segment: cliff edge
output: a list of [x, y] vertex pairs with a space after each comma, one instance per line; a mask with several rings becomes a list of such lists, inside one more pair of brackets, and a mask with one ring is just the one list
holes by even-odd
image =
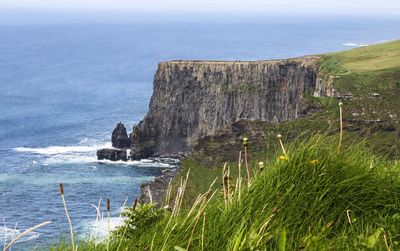
[[320, 57], [316, 56], [298, 58], [285, 60], [262, 61], [172, 61], [159, 63], [153, 86], [153, 93], [149, 107], [149, 112], [139, 124], [133, 128], [131, 135], [131, 155], [134, 160], [154, 155], [163, 155], [185, 153], [189, 152], [200, 137], [213, 135], [219, 130], [241, 120], [273, 122], [292, 120], [301, 117], [307, 109], [305, 97], [315, 95], [326, 95], [327, 91], [318, 76], [318, 69]]

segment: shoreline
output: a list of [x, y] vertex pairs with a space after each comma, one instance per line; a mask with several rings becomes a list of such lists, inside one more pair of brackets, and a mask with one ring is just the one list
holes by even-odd
[[155, 177], [153, 181], [151, 181], [140, 184], [140, 191], [139, 202], [145, 204], [151, 202], [155, 203], [159, 207], [163, 206], [165, 192], [169, 184], [172, 180], [178, 173], [180, 169], [180, 165], [181, 159], [178, 155], [174, 156], [169, 155], [169, 157], [164, 156], [160, 157], [150, 158], [148, 159], [159, 161], [170, 165], [173, 167], [167, 168], [162, 170], [162, 174]]

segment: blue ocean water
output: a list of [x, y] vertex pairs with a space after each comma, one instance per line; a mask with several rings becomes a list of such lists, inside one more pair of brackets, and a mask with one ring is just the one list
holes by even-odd
[[354, 18], [325, 18], [286, 18], [252, 22], [216, 22], [112, 24], [30, 25], [0, 26], [0, 221], [0, 244], [6, 234], [9, 239], [16, 224], [19, 231], [50, 219], [52, 223], [31, 233], [16, 245], [16, 249], [26, 249], [56, 241], [68, 234], [68, 226], [58, 188], [60, 181], [65, 184], [66, 198], [77, 235], [83, 237], [106, 229], [102, 222], [95, 224], [97, 206], [100, 199], [103, 210], [105, 198], [111, 198], [112, 214], [116, 218], [124, 202], [130, 204], [139, 194], [139, 184], [151, 180], [170, 165], [149, 161], [121, 163], [97, 162], [95, 153], [96, 149], [107, 145], [113, 128], [117, 122], [124, 121], [128, 130], [146, 114], [152, 90], [152, 82], [158, 61], [179, 59], [251, 60], [285, 58], [347, 49], [361, 45], [375, 43], [400, 38], [400, 19]]

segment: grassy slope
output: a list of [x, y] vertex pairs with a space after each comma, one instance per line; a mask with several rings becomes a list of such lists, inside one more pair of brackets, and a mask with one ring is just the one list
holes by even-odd
[[[204, 199], [192, 210], [182, 210], [178, 216], [172, 217], [170, 213], [162, 209], [153, 211], [140, 209], [134, 221], [141, 226], [127, 233], [123, 228], [118, 234], [130, 237], [124, 240], [117, 236], [110, 244], [110, 250], [115, 250], [120, 246], [120, 250], [187, 250], [222, 250], [286, 250], [335, 250], [398, 250], [400, 246], [400, 236], [397, 228], [400, 223], [400, 166], [375, 156], [359, 145], [344, 148], [337, 152], [337, 137], [316, 136], [306, 141], [298, 141], [287, 146], [288, 160], [276, 160], [268, 164], [264, 170], [256, 172], [252, 184], [248, 189], [246, 180], [242, 180], [241, 196], [235, 186], [231, 186], [230, 200], [225, 200], [221, 190], [213, 186], [210, 191], [216, 193], [210, 200]], [[106, 244], [80, 243], [80, 250], [106, 250]], [[238, 172], [237, 166], [231, 165], [231, 173]], [[232, 184], [239, 184], [233, 179]], [[57, 250], [63, 250], [64, 246]]]
[[[320, 71], [324, 77], [335, 76], [334, 88], [342, 94], [350, 93], [355, 97], [343, 100], [344, 104], [344, 110], [345, 144], [351, 144], [355, 142], [365, 141], [374, 153], [384, 155], [392, 159], [400, 159], [400, 72], [400, 40], [392, 42], [335, 53], [322, 55]], [[252, 143], [250, 149], [253, 167], [260, 161], [269, 161], [276, 151], [276, 136], [279, 132], [284, 135], [284, 141], [288, 142], [293, 139], [301, 137], [306, 138], [316, 133], [337, 134], [339, 129], [338, 116], [338, 99], [327, 97], [309, 97], [310, 109], [317, 111], [303, 118], [278, 124], [251, 122], [244, 122], [238, 126], [242, 132], [246, 132]], [[189, 159], [183, 161], [181, 174], [175, 181], [175, 185], [191, 166], [194, 170], [190, 176], [189, 189], [186, 199], [190, 202], [194, 195], [207, 189], [208, 184], [220, 173], [214, 168], [221, 169], [225, 161], [232, 164], [236, 161], [240, 147], [241, 131], [220, 137], [209, 137], [200, 141], [200, 149]], [[380, 97], [374, 97], [371, 93], [379, 93]]]
[[[372, 46], [360, 48], [348, 51], [324, 55], [321, 65], [321, 71], [327, 76], [331, 75], [336, 76], [334, 83], [334, 87], [340, 92], [345, 94], [350, 93], [354, 95], [354, 98], [345, 100], [345, 118], [348, 122], [349, 131], [356, 131], [358, 135], [365, 136], [371, 143], [370, 145], [378, 152], [385, 154], [389, 154], [392, 158], [399, 158], [400, 150], [399, 141], [400, 131], [399, 127], [400, 113], [400, 40]], [[380, 97], [373, 97], [372, 93], [379, 93]], [[380, 121], [373, 123], [369, 121]]]

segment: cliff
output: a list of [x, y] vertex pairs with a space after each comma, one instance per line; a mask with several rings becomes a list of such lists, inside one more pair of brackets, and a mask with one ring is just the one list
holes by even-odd
[[222, 61], [173, 61], [160, 63], [155, 76], [153, 90], [148, 113], [140, 123], [134, 127], [131, 136], [132, 158], [142, 158], [157, 154], [167, 154], [185, 152], [189, 152], [200, 137], [214, 135], [217, 131], [241, 120], [277, 122], [292, 120], [302, 116], [308, 108], [304, 98], [314, 95], [325, 95], [327, 91], [323, 87], [323, 82], [318, 76], [318, 63], [320, 58], [316, 56], [295, 59], [268, 61], [234, 61], [230, 62]]

